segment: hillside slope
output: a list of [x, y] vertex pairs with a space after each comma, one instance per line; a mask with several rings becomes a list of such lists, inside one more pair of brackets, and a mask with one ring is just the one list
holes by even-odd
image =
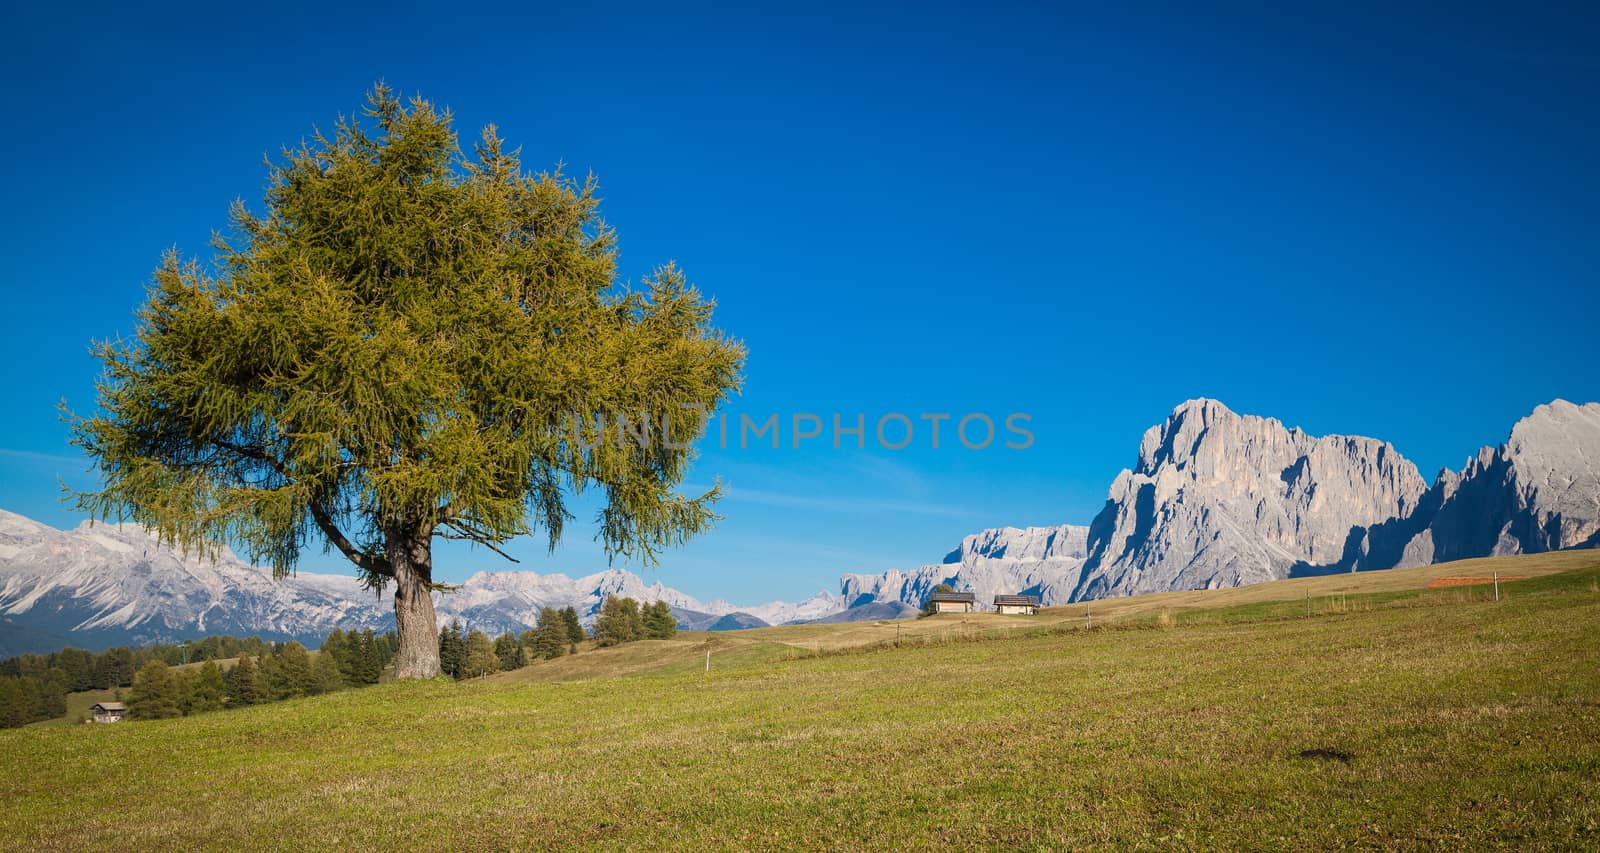
[[[736, 664], [571, 682], [403, 683], [179, 720], [0, 732], [0, 847], [18, 849], [107, 847], [211, 849], [494, 848], [570, 847], [708, 849], [1031, 847], [1592, 848], [1600, 833], [1600, 674], [1592, 657], [1600, 616], [1600, 574], [1590, 570], [1508, 585], [1500, 603], [1462, 592], [1307, 618], [1231, 618], [1217, 610], [1167, 628], [1078, 631], [789, 659], [754, 654]], [[139, 796], [127, 796], [127, 779], [137, 774]]]

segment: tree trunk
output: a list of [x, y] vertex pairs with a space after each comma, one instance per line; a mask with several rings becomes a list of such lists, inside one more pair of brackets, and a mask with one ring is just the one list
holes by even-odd
[[432, 533], [417, 526], [407, 526], [386, 530], [386, 554], [392, 567], [395, 585], [395, 610], [399, 648], [395, 661], [395, 679], [428, 679], [441, 674], [436, 617], [431, 595], [431, 549]]

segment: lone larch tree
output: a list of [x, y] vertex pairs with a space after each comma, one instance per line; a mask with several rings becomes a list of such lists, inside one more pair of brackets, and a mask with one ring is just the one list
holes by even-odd
[[[705, 417], [737, 390], [744, 349], [712, 326], [712, 306], [669, 264], [631, 288], [618, 281], [614, 232], [600, 220], [596, 184], [553, 173], [528, 174], [490, 125], [469, 155], [460, 148], [450, 113], [379, 84], [369, 98], [365, 120], [341, 117], [331, 138], [319, 133], [270, 164], [264, 211], [233, 204], [231, 231], [214, 239], [215, 261], [205, 265], [171, 251], [163, 257], [133, 337], [94, 345], [105, 366], [93, 415], [72, 418], [75, 438], [101, 473], [100, 489], [75, 495], [76, 504], [98, 519], [139, 522], [183, 549], [212, 553], [220, 541], [242, 546], [248, 558], [289, 575], [307, 546], [342, 553], [374, 591], [392, 586], [398, 630], [397, 678], [425, 678], [439, 674], [432, 552], [434, 539], [464, 539], [500, 552], [507, 541], [542, 529], [553, 549], [572, 515], [567, 504], [586, 489], [601, 492], [595, 533], [609, 555], [655, 561], [659, 551], [709, 527], [718, 487], [694, 497], [678, 493]], [[602, 430], [624, 418], [632, 429], [625, 440]]]

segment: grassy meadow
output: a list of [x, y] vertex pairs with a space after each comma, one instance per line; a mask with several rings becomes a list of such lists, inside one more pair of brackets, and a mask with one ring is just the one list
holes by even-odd
[[[1050, 848], [1193, 848], [1594, 849], [1600, 846], [1600, 552], [1577, 552], [1280, 582], [1235, 590], [1125, 598], [1092, 605], [1092, 630], [1081, 605], [1049, 609], [1037, 617], [947, 616], [897, 623], [789, 627], [626, 644], [471, 682], [400, 683], [189, 718], [113, 725], [43, 727], [0, 732], [0, 849], [166, 848], [373, 849], [525, 849], [549, 847], [724, 849]], [[1530, 578], [1502, 585], [1500, 602], [1485, 585], [1424, 590], [1430, 579], [1493, 573]]]

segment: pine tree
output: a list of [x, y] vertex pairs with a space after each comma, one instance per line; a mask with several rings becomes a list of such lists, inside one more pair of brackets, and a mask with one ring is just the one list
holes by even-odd
[[[270, 165], [264, 206], [233, 205], [231, 233], [215, 241], [217, 256], [208, 261], [165, 254], [134, 332], [94, 347], [105, 368], [93, 416], [73, 419], [74, 440], [98, 468], [100, 488], [79, 495], [77, 506], [97, 518], [136, 521], [184, 547], [213, 551], [224, 540], [285, 577], [316, 540], [343, 555], [374, 590], [392, 586], [399, 639], [396, 678], [430, 678], [440, 673], [434, 607], [433, 540], [443, 537], [496, 546], [541, 528], [555, 547], [574, 496], [589, 487], [603, 494], [597, 536], [608, 555], [654, 561], [661, 551], [711, 527], [718, 487], [696, 497], [677, 493], [704, 421], [685, 413], [713, 411], [737, 389], [745, 350], [712, 326], [712, 307], [671, 264], [644, 278], [640, 290], [618, 286], [616, 235], [600, 218], [597, 184], [554, 173], [530, 175], [489, 127], [476, 145], [461, 146], [448, 112], [379, 84], [368, 100], [367, 119], [345, 118]], [[572, 413], [614, 413], [651, 428], [650, 441], [612, 440], [616, 425]]]
[[503, 672], [518, 669], [527, 664], [522, 646], [517, 637], [510, 633], [504, 633], [495, 640], [495, 650], [500, 663], [500, 668]]
[[574, 646], [587, 638], [575, 607], [567, 606], [562, 612], [567, 627], [568, 637], [568, 642]]
[[344, 688], [347, 682], [336, 661], [332, 655], [324, 651], [316, 655], [312, 663], [310, 687], [310, 691], [313, 695], [333, 692]]
[[492, 641], [483, 632], [474, 630], [467, 635], [465, 643], [465, 655], [462, 666], [462, 678], [471, 678], [491, 674], [498, 671], [499, 664]]
[[657, 601], [645, 607], [642, 616], [645, 636], [650, 639], [668, 639], [674, 636], [677, 631], [676, 620], [671, 611], [671, 607], [664, 601]]
[[187, 716], [194, 712], [193, 708], [194, 698], [194, 671], [186, 668], [170, 668], [171, 670], [174, 692], [181, 715]]
[[359, 683], [359, 676], [356, 671], [356, 666], [358, 635], [353, 631], [348, 637], [341, 629], [333, 628], [323, 642], [320, 648], [322, 654], [330, 656], [335, 663], [345, 683], [352, 685]]
[[627, 641], [636, 641], [644, 638], [645, 634], [642, 616], [638, 602], [630, 597], [622, 599], [623, 614], [627, 622]]
[[439, 648], [440, 663], [443, 673], [457, 679], [462, 678], [462, 668], [466, 653], [465, 642], [459, 621], [453, 621], [440, 631]]
[[276, 648], [273, 651], [260, 656], [257, 661], [258, 703], [276, 702], [287, 697], [281, 691], [283, 687], [283, 680], [280, 675], [281, 661]]
[[137, 670], [137, 664], [130, 649], [123, 647], [115, 647], [101, 654], [96, 665], [96, 687], [100, 689], [110, 689], [130, 685]]
[[60, 667], [67, 677], [68, 690], [73, 692], [90, 690], [93, 686], [94, 655], [86, 651], [74, 648], [67, 648], [56, 654], [56, 665]]
[[296, 698], [311, 694], [313, 686], [312, 665], [309, 654], [303, 646], [294, 641], [289, 641], [281, 646], [273, 657], [275, 665], [273, 669], [270, 684], [274, 697], [278, 699]]
[[535, 635], [534, 654], [541, 659], [553, 659], [562, 655], [566, 649], [566, 624], [559, 611], [552, 607], [546, 607], [541, 610]]
[[195, 676], [188, 686], [189, 692], [189, 701], [185, 713], [203, 713], [222, 709], [227, 691], [222, 672], [214, 660], [207, 660], [196, 672]]
[[127, 703], [130, 716], [136, 719], [155, 719], [180, 716], [181, 712], [177, 683], [169, 666], [158, 659], [152, 659], [135, 675]]
[[258, 681], [258, 672], [255, 662], [249, 654], [242, 654], [235, 666], [228, 672], [228, 697], [230, 706], [243, 706], [255, 704], [261, 701], [260, 687]]
[[39, 714], [41, 719], [50, 719], [63, 716], [67, 713], [66, 695], [69, 690], [69, 680], [66, 672], [58, 667], [51, 667], [40, 681], [40, 705]]
[[378, 683], [386, 662], [382, 642], [372, 630], [368, 629], [358, 634], [352, 633], [353, 684], [366, 685]]
[[608, 596], [602, 605], [600, 614], [595, 623], [595, 639], [600, 646], [605, 647], [634, 641], [642, 637], [642, 622], [635, 599]]

